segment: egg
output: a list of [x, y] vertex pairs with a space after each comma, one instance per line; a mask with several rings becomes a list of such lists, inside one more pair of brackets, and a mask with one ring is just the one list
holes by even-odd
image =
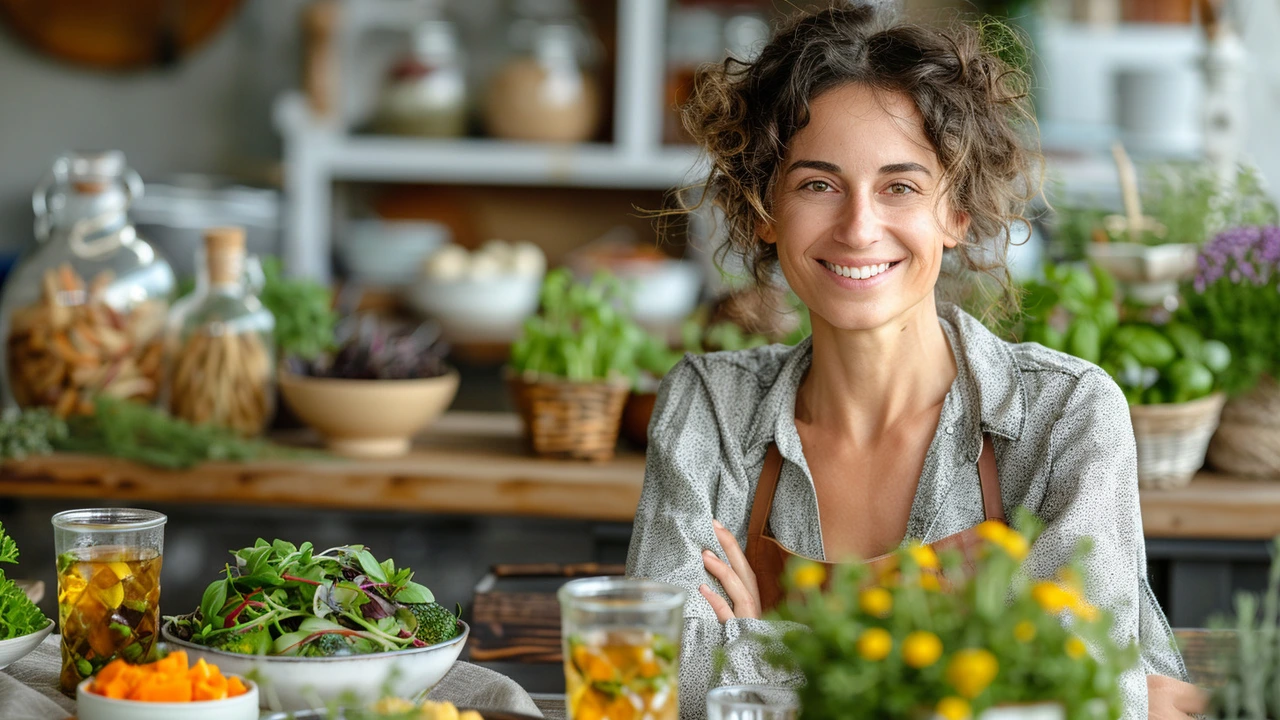
[[471, 264], [471, 258], [466, 249], [454, 244], [442, 246], [424, 262], [425, 275], [429, 278], [444, 281], [452, 281], [460, 279], [467, 275]]
[[505, 272], [502, 263], [494, 254], [480, 252], [472, 256], [469, 270], [466, 276], [473, 281], [491, 280], [500, 276]]
[[544, 274], [546, 267], [546, 258], [541, 248], [531, 242], [519, 242], [513, 247], [508, 267], [513, 274], [532, 277]]

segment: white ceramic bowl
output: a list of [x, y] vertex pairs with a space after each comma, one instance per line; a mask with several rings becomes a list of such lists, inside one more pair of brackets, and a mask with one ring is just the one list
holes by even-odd
[[420, 279], [406, 291], [406, 299], [415, 310], [440, 322], [446, 338], [454, 342], [498, 342], [509, 341], [517, 335], [524, 320], [536, 312], [543, 276], [539, 275], [507, 275], [481, 280], [442, 281], [429, 278]]
[[352, 279], [366, 284], [392, 286], [406, 286], [416, 280], [422, 262], [444, 244], [451, 242], [452, 236], [449, 227], [439, 222], [369, 219], [350, 221], [346, 235], [337, 245], [339, 256]]
[[167, 621], [162, 628], [162, 638], [173, 647], [185, 650], [193, 663], [203, 657], [207, 663], [215, 664], [224, 672], [253, 678], [259, 685], [259, 704], [264, 710], [293, 711], [319, 707], [350, 693], [358, 703], [372, 703], [382, 696], [385, 687], [394, 695], [411, 698], [434, 687], [451, 668], [465, 645], [470, 630], [465, 622], [459, 621], [462, 631], [457, 638], [435, 645], [398, 651], [325, 658], [250, 656], [210, 649], [175, 638]]
[[47, 624], [41, 629], [27, 635], [7, 640], [0, 641], [0, 670], [19, 660], [35, 650], [50, 633], [54, 626], [53, 620], [48, 620]]
[[148, 702], [110, 698], [88, 691], [92, 678], [82, 681], [77, 687], [77, 720], [192, 720], [257, 720], [259, 716], [259, 694], [257, 686], [253, 682], [241, 677], [248, 690], [245, 694], [221, 700], [197, 701], [183, 703], [169, 702]]

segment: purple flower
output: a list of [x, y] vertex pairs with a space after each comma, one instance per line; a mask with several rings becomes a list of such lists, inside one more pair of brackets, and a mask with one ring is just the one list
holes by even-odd
[[1211, 286], [1225, 278], [1232, 284], [1238, 285], [1247, 282], [1255, 287], [1265, 285], [1280, 273], [1280, 226], [1245, 226], [1230, 229], [1221, 233], [1205, 245], [1197, 259], [1197, 272], [1192, 284], [1195, 291], [1202, 294]]

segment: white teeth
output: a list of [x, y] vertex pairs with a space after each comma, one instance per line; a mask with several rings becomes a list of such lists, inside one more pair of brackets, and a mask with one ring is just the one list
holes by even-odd
[[824, 266], [836, 274], [853, 279], [866, 279], [882, 273], [889, 268], [890, 263], [883, 263], [869, 266], [855, 267], [840, 266], [824, 261]]

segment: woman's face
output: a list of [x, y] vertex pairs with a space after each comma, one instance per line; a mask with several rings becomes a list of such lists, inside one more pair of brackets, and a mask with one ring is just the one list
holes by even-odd
[[824, 92], [811, 103], [811, 121], [791, 139], [773, 193], [773, 222], [759, 229], [766, 242], [776, 243], [781, 267], [790, 286], [811, 311], [833, 327], [846, 330], [870, 330], [884, 326], [922, 306], [924, 302], [932, 303], [944, 248], [954, 246], [964, 230], [963, 220], [955, 215], [940, 190], [942, 168], [924, 132], [920, 115], [909, 96], [875, 91], [855, 83]]

